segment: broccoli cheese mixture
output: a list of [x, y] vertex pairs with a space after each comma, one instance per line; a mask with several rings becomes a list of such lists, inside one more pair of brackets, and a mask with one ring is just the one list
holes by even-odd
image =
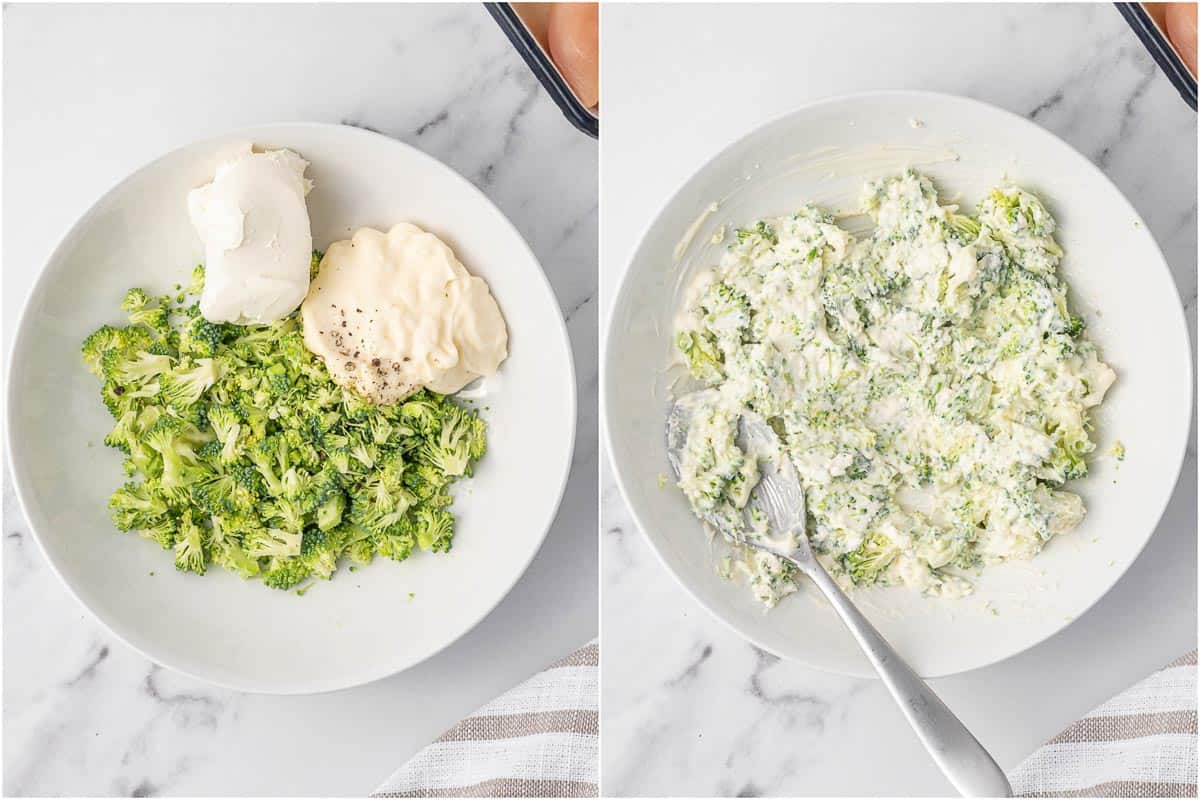
[[[1009, 559], [1032, 559], [1052, 537], [1072, 530], [1085, 515], [1082, 499], [1062, 487], [1087, 473], [1086, 455], [1094, 449], [1088, 411], [1099, 404], [1116, 377], [1083, 334], [1084, 322], [1067, 308], [1067, 287], [1056, 274], [1063, 252], [1053, 238], [1056, 223], [1036, 196], [1010, 184], [991, 191], [972, 218], [940, 203], [929, 178], [912, 171], [867, 184], [861, 206], [877, 226], [871, 237], [858, 241], [823, 210], [808, 205], [789, 217], [763, 220], [737, 232], [719, 266], [696, 277], [677, 321], [676, 344], [694, 377], [719, 390], [718, 399], [696, 416], [690, 429], [679, 484], [698, 516], [720, 514], [749, 538], [779, 534], [741, 513], [757, 480], [757, 455], [745, 455], [736, 444], [737, 419], [748, 408], [771, 422], [806, 491], [809, 538], [825, 566], [845, 585], [902, 584], [934, 596], [959, 597], [972, 591], [963, 573]], [[772, 555], [746, 548], [725, 569], [745, 573], [756, 596], [769, 607], [796, 588], [788, 565]]]

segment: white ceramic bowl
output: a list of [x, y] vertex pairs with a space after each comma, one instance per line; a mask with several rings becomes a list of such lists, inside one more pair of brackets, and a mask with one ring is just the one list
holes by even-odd
[[1063, 266], [1073, 302], [1118, 380], [1097, 416], [1098, 457], [1117, 439], [1128, 447], [1126, 461], [1096, 457], [1089, 477], [1070, 486], [1084, 496], [1089, 513], [1079, 529], [1051, 543], [1034, 561], [988, 568], [972, 596], [960, 601], [928, 600], [902, 587], [858, 592], [854, 599], [920, 674], [933, 677], [979, 668], [1020, 652], [1057, 632], [1095, 603], [1131, 565], [1151, 535], [1172, 493], [1185, 451], [1192, 394], [1189, 342], [1180, 300], [1164, 259], [1135, 210], [1095, 166], [1056, 137], [1021, 117], [970, 99], [922, 92], [878, 92], [834, 98], [809, 105], [755, 130], [707, 162], [666, 204], [641, 240], [619, 290], [608, 329], [602, 390], [609, 449], [619, 484], [635, 519], [667, 567], [702, 605], [760, 647], [824, 670], [866, 676], [874, 673], [832, 611], [807, 588], [766, 614], [745, 588], [720, 579], [715, 573], [706, 538], [683, 497], [670, 483], [659, 489], [659, 475], [669, 475], [662, 423], [676, 371], [666, 369], [671, 357], [671, 320], [681, 301], [680, 287], [696, 269], [717, 263], [722, 247], [709, 241], [716, 228], [788, 213], [810, 200], [832, 209], [852, 209], [864, 181], [912, 165], [933, 176], [944, 198], [970, 207], [1005, 174], [1040, 194], [1060, 222], [1059, 240], [1068, 253]]
[[[11, 353], [8, 392], [9, 451], [17, 494], [49, 562], [82, 603], [118, 636], [155, 661], [198, 678], [235, 689], [271, 693], [309, 693], [354, 686], [403, 670], [449, 645], [483, 619], [509, 591], [535, 556], [555, 515], [567, 479], [572, 453], [576, 410], [572, 360], [565, 326], [550, 284], [520, 234], [482, 193], [455, 172], [414, 148], [371, 132], [335, 125], [291, 124], [253, 128], [183, 147], [137, 171], [97, 202], [70, 231], [46, 265], [29, 297]], [[489, 451], [456, 495], [457, 534], [450, 554], [418, 553], [402, 564], [383, 559], [317, 584], [302, 598], [214, 568], [203, 578], [174, 571], [170, 554], [134, 535], [119, 533], [108, 520], [107, 496], [122, 483], [121, 456], [100, 443], [112, 423], [98, 396], [98, 383], [79, 360], [80, 341], [98, 325], [122, 322], [118, 306], [125, 290], [135, 284], [160, 293], [185, 280], [204, 252], [187, 219], [187, 190], [210, 180], [224, 153], [239, 143], [293, 148], [309, 160], [315, 187], [308, 199], [315, 246], [323, 248], [364, 225], [386, 229], [398, 221], [411, 221], [445, 238], [469, 269], [488, 281], [509, 325], [510, 355], [479, 404], [489, 424]]]

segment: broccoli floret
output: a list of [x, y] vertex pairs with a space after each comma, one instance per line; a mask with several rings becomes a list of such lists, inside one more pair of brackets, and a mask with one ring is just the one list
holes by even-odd
[[333, 532], [327, 532], [314, 528], [309, 528], [304, 532], [302, 544], [301, 559], [307, 568], [308, 574], [316, 578], [328, 580], [336, 569], [342, 548], [341, 539]]
[[199, 264], [192, 270], [191, 279], [186, 291], [189, 295], [197, 296], [201, 294], [203, 290], [205, 282], [205, 265]]
[[183, 425], [177, 418], [163, 415], [145, 435], [144, 440], [147, 445], [158, 453], [162, 460], [162, 485], [168, 488], [183, 488], [195, 483], [205, 472], [189, 462], [189, 455], [194, 460], [195, 453], [181, 436]]
[[981, 229], [979, 221], [965, 215], [954, 213], [947, 213], [947, 226], [952, 234], [961, 244], [966, 245], [975, 241], [979, 236]]
[[278, 496], [284, 493], [279, 471], [278, 456], [280, 440], [277, 436], [271, 436], [261, 441], [256, 447], [250, 448], [247, 454], [250, 460], [258, 472], [263, 485], [270, 496]]
[[197, 484], [193, 491], [197, 504], [211, 514], [228, 514], [249, 512], [255, 509], [258, 501], [256, 495], [242, 484], [232, 475], [217, 473]]
[[482, 453], [484, 446], [485, 436], [482, 422], [476, 417], [455, 407], [451, 406], [442, 424], [437, 441], [427, 440], [424, 444], [421, 452], [425, 459], [447, 476], [458, 477], [471, 472], [472, 452]]
[[436, 434], [440, 428], [442, 414], [439, 405], [433, 401], [428, 393], [422, 392], [405, 401], [400, 408], [400, 418], [405, 425], [413, 430], [420, 436], [430, 436]]
[[301, 531], [287, 531], [274, 528], [264, 528], [247, 535], [243, 542], [248, 555], [256, 558], [280, 556], [295, 556], [300, 554], [302, 535]]
[[696, 378], [712, 383], [719, 381], [723, 376], [723, 360], [715, 340], [706, 334], [696, 331], [682, 331], [677, 336], [676, 347], [684, 357], [690, 372]]
[[284, 590], [291, 589], [309, 577], [310, 571], [308, 566], [302, 559], [292, 558], [276, 558], [262, 575], [264, 584], [273, 588]]
[[373, 559], [376, 551], [374, 542], [368, 540], [362, 540], [351, 543], [348, 547], [346, 552], [348, 557], [360, 564], [369, 564]]
[[177, 408], [183, 408], [195, 404], [201, 396], [219, 377], [217, 362], [210, 358], [201, 358], [196, 360], [194, 368], [184, 371], [165, 373], [160, 380], [162, 396], [167, 403]]
[[101, 366], [104, 355], [108, 350], [122, 347], [124, 339], [123, 331], [110, 326], [103, 326], [85, 339], [82, 346], [81, 351], [84, 360], [92, 373], [98, 376], [102, 376]]
[[225, 406], [209, 406], [207, 413], [207, 421], [221, 446], [221, 459], [223, 463], [230, 463], [235, 460], [238, 455], [238, 441], [241, 430], [241, 425], [238, 415], [232, 408]]
[[137, 530], [138, 534], [142, 537], [159, 544], [162, 549], [167, 550], [174, 548], [178, 529], [175, 521], [168, 517], [163, 517], [158, 519], [152, 524]]
[[227, 538], [218, 544], [214, 544], [211, 555], [212, 562], [244, 578], [256, 577], [260, 572], [260, 566], [257, 560], [249, 556], [235, 540]]
[[263, 506], [263, 514], [265, 518], [273, 520], [286, 530], [298, 532], [303, 529], [305, 522], [305, 509], [300, 502], [282, 497], [278, 497]]
[[165, 306], [144, 304], [140, 307], [127, 311], [127, 315], [131, 325], [140, 325], [144, 326], [160, 336], [165, 335], [170, 331], [169, 312]]
[[415, 524], [417, 528], [417, 542], [422, 549], [433, 552], [448, 552], [451, 548], [454, 531], [454, 519], [452, 515], [443, 509], [434, 509], [426, 506], [418, 509], [415, 514]]
[[113, 520], [118, 529], [125, 531], [153, 527], [162, 515], [166, 514], [168, 509], [167, 504], [161, 497], [151, 495], [143, 484], [129, 482], [111, 495], [109, 502]]
[[197, 315], [180, 333], [179, 346], [179, 352], [198, 358], [211, 358], [216, 356], [226, 336], [224, 324], [214, 324]]
[[334, 529], [341, 523], [346, 507], [346, 495], [338, 490], [323, 501], [317, 509], [316, 514], [316, 522], [321, 531], [328, 531]]
[[98, 329], [82, 345], [84, 362], [102, 381], [101, 396], [115, 423], [103, 441], [127, 455], [122, 466], [130, 481], [109, 498], [115, 525], [173, 550], [178, 569], [203, 575], [210, 563], [277, 588], [293, 588], [305, 579], [330, 579], [342, 554], [366, 564], [377, 554], [400, 561], [412, 556], [414, 548], [440, 553], [450, 549], [454, 527], [448, 483], [470, 472], [486, 449], [486, 425], [477, 415], [425, 389], [399, 403], [381, 406], [335, 384], [321, 361], [305, 348], [298, 314], [272, 325], [246, 326], [209, 323], [185, 297], [202, 291], [204, 275], [198, 267], [186, 292], [178, 285], [179, 298], [155, 298], [141, 288], [128, 291], [122, 303], [131, 325]]
[[144, 351], [140, 351], [131, 355], [121, 350], [109, 350], [102, 359], [102, 370], [106, 379], [125, 384], [137, 383], [151, 379], [171, 369], [171, 358], [166, 355], [157, 355]]
[[855, 550], [843, 556], [842, 562], [847, 573], [856, 584], [870, 584], [876, 582], [884, 571], [899, 554], [899, 548], [886, 536], [877, 533], [870, 536]]
[[207, 558], [205, 553], [203, 532], [201, 528], [195, 524], [189, 511], [184, 513], [181, 518], [174, 547], [175, 553], [175, 565], [178, 570], [191, 572], [201, 575], [205, 574], [207, 566]]
[[142, 310], [150, 304], [151, 300], [150, 296], [144, 289], [138, 288], [133, 288], [128, 290], [120, 305], [121, 310], [129, 314]]
[[413, 534], [406, 532], [397, 532], [395, 533], [387, 533], [379, 535], [377, 550], [381, 556], [397, 561], [403, 561], [410, 557], [415, 543]]
[[738, 244], [743, 244], [747, 242], [760, 241], [772, 246], [778, 243], [778, 238], [776, 233], [770, 225], [764, 221], [759, 221], [754, 228], [746, 229], [736, 229], [735, 233]]
[[103, 439], [105, 445], [122, 451], [127, 454], [131, 454], [133, 445], [137, 440], [139, 433], [137, 422], [139, 415], [138, 411], [129, 408], [119, 417], [115, 426]]

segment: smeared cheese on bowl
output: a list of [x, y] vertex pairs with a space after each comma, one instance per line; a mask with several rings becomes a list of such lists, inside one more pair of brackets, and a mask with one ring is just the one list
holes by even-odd
[[359, 229], [350, 239], [330, 244], [301, 307], [305, 345], [322, 358], [333, 379], [379, 404], [394, 403], [424, 387], [444, 395], [456, 392], [478, 377], [494, 375], [507, 354], [508, 329], [485, 280], [470, 274], [447, 244], [433, 234], [403, 222], [386, 233], [370, 228]]
[[[823, 210], [808, 205], [789, 217], [759, 221], [738, 232], [718, 267], [697, 276], [676, 323], [676, 346], [694, 376], [719, 389], [719, 398], [690, 430], [681, 488], [695, 509], [718, 513], [744, 524], [749, 539], [767, 534], [741, 515], [757, 472], [730, 438], [742, 409], [751, 409], [774, 423], [806, 492], [810, 540], [826, 567], [845, 585], [902, 584], [934, 596], [959, 597], [971, 592], [970, 574], [992, 563], [1034, 557], [1052, 538], [1076, 528], [1084, 514], [1083, 500], [1063, 485], [1087, 474], [1086, 455], [1094, 449], [1089, 415], [1116, 378], [1067, 306], [1067, 287], [1056, 273], [1063, 253], [1054, 239], [1055, 222], [1038, 198], [1011, 184], [994, 189], [973, 218], [941, 205], [929, 179], [911, 171], [866, 185], [861, 209], [877, 224], [873, 235], [858, 241]], [[796, 588], [791, 570], [774, 555], [746, 551], [730, 574], [745, 573], [756, 595], [769, 607]]]

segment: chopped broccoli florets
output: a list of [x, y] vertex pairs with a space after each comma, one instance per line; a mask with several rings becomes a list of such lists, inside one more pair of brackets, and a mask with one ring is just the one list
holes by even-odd
[[[485, 424], [476, 414], [426, 390], [392, 406], [377, 406], [332, 381], [322, 362], [305, 348], [298, 313], [272, 325], [241, 326], [209, 323], [186, 297], [202, 291], [205, 270], [200, 266], [178, 299], [156, 299], [143, 289], [130, 289], [120, 304], [130, 321], [129, 327], [103, 326], [84, 341], [81, 354], [88, 369], [102, 379], [101, 397], [116, 421], [103, 442], [125, 454], [124, 471], [130, 480], [112, 494], [109, 504], [114, 524], [173, 551], [177, 569], [203, 575], [210, 563], [278, 589], [291, 589], [307, 579], [330, 579], [343, 556], [367, 564], [378, 554], [398, 561], [410, 557], [416, 547], [433, 552], [448, 552], [455, 530], [447, 484], [470, 472], [486, 448]], [[314, 252], [314, 271], [321, 255]]]

